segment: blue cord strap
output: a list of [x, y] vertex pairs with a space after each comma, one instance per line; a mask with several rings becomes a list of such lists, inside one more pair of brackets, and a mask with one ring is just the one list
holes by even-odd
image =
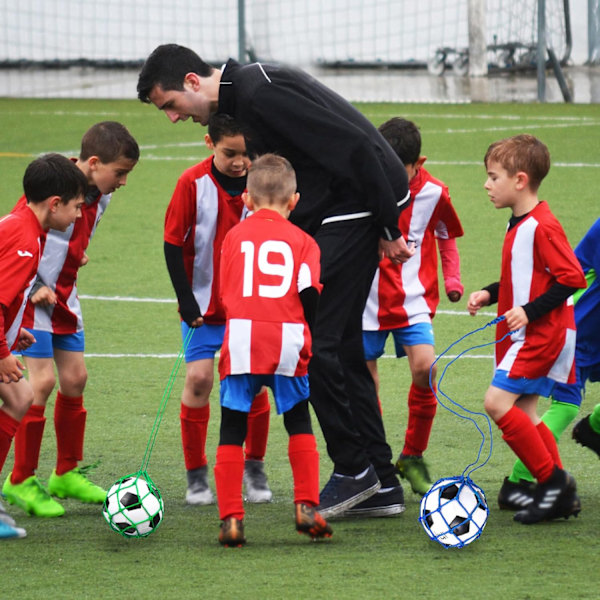
[[[482, 440], [478, 451], [476, 460], [468, 465], [463, 472], [463, 477], [468, 477], [476, 470], [482, 467], [490, 460], [493, 446], [492, 439], [492, 431], [491, 422], [487, 414], [480, 412], [469, 410], [448, 396], [441, 388], [442, 381], [449, 367], [458, 359], [471, 350], [481, 348], [499, 343], [513, 332], [508, 332], [501, 338], [492, 342], [471, 346], [461, 352], [446, 365], [438, 379], [437, 392], [433, 384], [432, 374], [435, 364], [452, 348], [468, 337], [496, 324], [505, 319], [505, 316], [499, 316], [481, 327], [469, 332], [454, 342], [441, 353], [438, 356], [431, 366], [429, 374], [429, 384], [439, 404], [446, 409], [455, 415], [461, 418], [472, 422], [481, 436]], [[472, 416], [482, 416], [486, 419], [489, 436], [489, 449], [488, 454], [483, 463], [479, 464], [484, 447], [486, 444], [486, 435]], [[471, 416], [464, 415], [457, 412], [441, 401], [438, 392], [452, 404]]]

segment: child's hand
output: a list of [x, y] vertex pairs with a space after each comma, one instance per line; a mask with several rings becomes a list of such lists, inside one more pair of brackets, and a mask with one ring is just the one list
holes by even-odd
[[25, 366], [20, 362], [14, 354], [10, 354], [5, 358], [0, 360], [0, 381], [4, 384], [8, 384], [12, 382], [18, 382], [23, 376], [23, 371], [25, 370]]
[[35, 343], [36, 340], [33, 334], [27, 330], [22, 327], [20, 330], [16, 348], [19, 351], [25, 350]]
[[55, 305], [57, 301], [55, 292], [51, 288], [47, 286], [42, 286], [31, 296], [31, 300], [34, 305], [45, 306]]
[[395, 264], [400, 264], [404, 263], [415, 254], [415, 246], [414, 242], [408, 245], [402, 236], [396, 239], [392, 241], [381, 238], [379, 244], [380, 254], [388, 257]]
[[485, 290], [480, 290], [470, 294], [467, 304], [467, 309], [470, 315], [474, 316], [481, 307], [489, 305], [491, 297], [489, 291]]
[[457, 290], [453, 290], [453, 291], [448, 292], [447, 296], [450, 301], [454, 303], [459, 301], [462, 297], [462, 293], [461, 292]]
[[87, 254], [84, 251], [80, 264], [80, 266], [84, 266], [85, 265], [89, 262], [89, 258]]
[[526, 314], [524, 310], [521, 306], [517, 306], [519, 307], [514, 307], [503, 314], [506, 320], [506, 324], [510, 332], [511, 331], [515, 331], [527, 325], [529, 321]]

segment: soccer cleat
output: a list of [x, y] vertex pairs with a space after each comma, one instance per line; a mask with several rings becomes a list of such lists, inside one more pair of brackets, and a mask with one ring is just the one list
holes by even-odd
[[16, 527], [16, 523], [14, 519], [7, 513], [1, 501], [0, 503], [0, 522], [2, 522], [12, 527]]
[[264, 464], [261, 460], [246, 459], [244, 469], [243, 481], [245, 492], [244, 499], [250, 503], [264, 503], [271, 502], [272, 498], [272, 493], [269, 487], [266, 475], [264, 471]]
[[227, 517], [221, 524], [220, 528], [219, 539], [220, 544], [226, 547], [241, 547], [246, 543], [246, 539], [244, 535], [244, 527], [243, 520], [240, 520], [234, 517]]
[[400, 476], [405, 479], [410, 483], [412, 491], [416, 494], [423, 496], [428, 492], [433, 483], [429, 474], [427, 466], [422, 456], [403, 456], [401, 454], [396, 463], [396, 468]]
[[572, 436], [575, 441], [581, 445], [589, 448], [595, 452], [600, 458], [600, 434], [593, 430], [590, 424], [590, 415], [588, 415], [579, 421], [574, 427], [572, 432]]
[[9, 539], [22, 538], [26, 536], [26, 530], [22, 528], [11, 525], [3, 521], [0, 521], [0, 539]]
[[402, 513], [405, 509], [403, 487], [400, 485], [388, 488], [382, 488], [375, 494], [346, 511], [343, 515], [345, 517], [383, 517], [394, 516]]
[[517, 483], [511, 482], [506, 476], [499, 492], [498, 499], [498, 505], [501, 510], [507, 510], [518, 511], [524, 509], [534, 501], [535, 485], [533, 482], [522, 479]]
[[205, 466], [195, 469], [187, 471], [187, 477], [188, 485], [186, 493], [186, 503], [192, 505], [210, 505], [215, 503], [214, 495], [208, 484], [208, 467], [206, 464]]
[[331, 527], [318, 511], [315, 508], [303, 503], [297, 503], [295, 506], [295, 515], [296, 531], [301, 534], [305, 534], [310, 536], [312, 540], [325, 537], [330, 538], [333, 532]]
[[514, 520], [526, 524], [531, 524], [561, 518], [567, 518], [572, 515], [577, 516], [581, 509], [580, 500], [576, 493], [576, 484], [574, 478], [567, 472], [555, 466], [552, 475], [549, 480], [536, 486], [533, 501], [524, 509], [514, 514]]
[[356, 477], [343, 475], [334, 472], [320, 494], [320, 501], [318, 511], [323, 518], [328, 518], [338, 516], [373, 495], [380, 489], [381, 485], [373, 466], [371, 464], [365, 473]]
[[90, 481], [87, 476], [88, 467], [75, 468], [61, 475], [57, 475], [55, 469], [52, 473], [48, 481], [48, 489], [51, 495], [61, 498], [73, 498], [85, 503], [102, 504], [106, 498], [107, 492], [99, 486]]
[[17, 484], [12, 484], [10, 480], [11, 475], [9, 474], [3, 485], [2, 492], [8, 502], [13, 505], [17, 506], [29, 514], [35, 516], [48, 518], [59, 517], [63, 515], [65, 511], [64, 507], [50, 496], [49, 492], [41, 483], [38, 478], [34, 475]]

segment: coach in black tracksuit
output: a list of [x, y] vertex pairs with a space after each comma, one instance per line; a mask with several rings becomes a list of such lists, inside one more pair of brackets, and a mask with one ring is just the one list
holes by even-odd
[[[138, 97], [164, 110], [173, 122], [191, 116], [204, 125], [209, 111], [231, 114], [242, 127], [250, 157], [273, 151], [289, 159], [295, 170], [301, 199], [289, 219], [314, 237], [320, 246], [323, 288], [313, 329], [313, 356], [309, 368], [311, 401], [326, 440], [328, 452], [334, 464], [334, 474], [321, 493], [319, 510], [325, 517], [339, 515], [360, 502], [366, 507], [365, 514], [396, 514], [404, 510], [402, 490], [392, 464], [392, 451], [387, 443], [373, 380], [365, 364], [362, 342], [362, 314], [379, 258], [379, 245], [396, 262], [404, 262], [410, 255], [398, 229], [398, 214], [409, 202], [408, 179], [402, 163], [373, 125], [347, 101], [305, 73], [288, 67], [258, 63], [242, 65], [230, 59], [220, 72], [211, 68], [189, 49], [172, 44], [158, 47], [144, 64], [138, 84]], [[380, 486], [385, 491], [367, 500]]]

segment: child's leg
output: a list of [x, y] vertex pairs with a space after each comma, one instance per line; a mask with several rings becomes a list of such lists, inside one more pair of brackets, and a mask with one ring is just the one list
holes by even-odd
[[13, 382], [9, 384], [0, 384], [0, 399], [4, 402], [0, 409], [0, 471], [2, 470], [12, 442], [17, 430], [19, 423], [27, 412], [33, 401], [33, 392], [29, 382], [23, 378], [17, 382]]
[[[491, 385], [486, 394], [484, 404], [486, 410], [494, 420], [503, 433], [503, 438], [516, 455], [520, 458], [538, 481], [542, 483], [549, 479], [552, 475], [555, 463], [542, 438], [538, 429], [534, 424], [530, 416], [515, 404], [519, 396]], [[526, 401], [525, 404], [528, 408], [531, 402]]]
[[594, 432], [600, 434], [600, 403], [595, 406], [595, 407], [589, 418], [590, 425]]
[[241, 521], [244, 517], [244, 510], [242, 496], [242, 482], [244, 469], [243, 444], [247, 431], [247, 413], [229, 409], [225, 407], [221, 407], [220, 439], [216, 457], [214, 472], [220, 519], [224, 520], [229, 517], [233, 517]]
[[263, 461], [266, 451], [270, 418], [270, 406], [267, 388], [265, 387], [255, 396], [248, 418], [247, 434], [245, 442], [245, 458], [248, 460], [256, 460]]
[[180, 418], [183, 451], [186, 470], [191, 471], [207, 465], [206, 450], [206, 441], [210, 410], [209, 398], [213, 386], [214, 374], [214, 359], [209, 358], [192, 361], [186, 364], [186, 377], [182, 396]]
[[[556, 400], [552, 400], [550, 406], [541, 418], [546, 427], [550, 431], [557, 442], [562, 434], [578, 413], [579, 407], [573, 404], [560, 402]], [[533, 481], [533, 477], [521, 460], [517, 460], [509, 477], [510, 481], [517, 483], [521, 480], [529, 481]]]

